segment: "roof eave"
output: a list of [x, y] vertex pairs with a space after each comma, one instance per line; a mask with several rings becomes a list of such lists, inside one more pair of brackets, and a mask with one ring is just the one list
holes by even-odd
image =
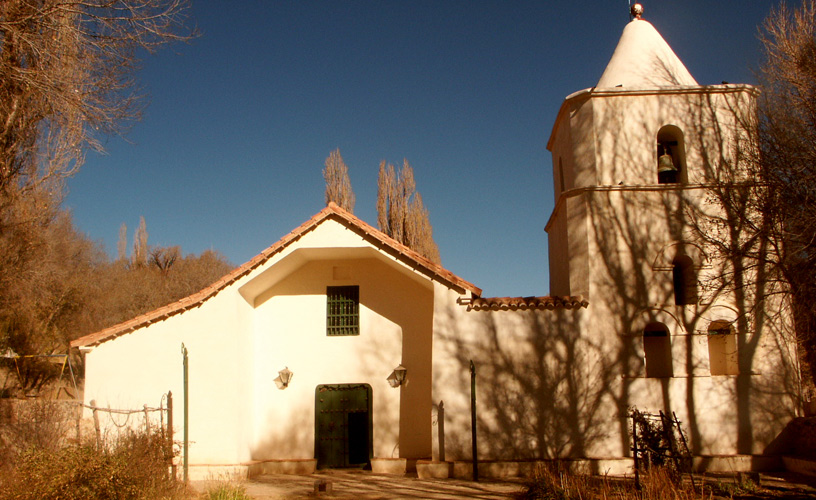
[[480, 288], [450, 272], [366, 223], [332, 202], [327, 207], [244, 264], [235, 269], [214, 283], [194, 294], [162, 307], [118, 324], [73, 340], [69, 346], [82, 349], [94, 346], [199, 306], [239, 279], [250, 273], [287, 247], [315, 228], [326, 219], [335, 218], [345, 222], [350, 228], [354, 229], [377, 248], [390, 254], [395, 258], [404, 262], [416, 272], [421, 272], [430, 278], [441, 282], [461, 294], [469, 292], [474, 296], [480, 296], [482, 292]]

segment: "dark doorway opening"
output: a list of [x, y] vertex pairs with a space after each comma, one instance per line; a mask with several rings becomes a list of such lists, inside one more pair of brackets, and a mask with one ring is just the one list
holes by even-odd
[[367, 384], [335, 384], [331, 385], [320, 385], [316, 388], [315, 403], [315, 453], [318, 468], [364, 467], [369, 465], [373, 453], [372, 432], [372, 388]]

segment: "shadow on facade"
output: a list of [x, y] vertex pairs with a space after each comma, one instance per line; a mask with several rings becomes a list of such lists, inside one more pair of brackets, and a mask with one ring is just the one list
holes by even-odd
[[[561, 284], [555, 295], [582, 295], [590, 304], [583, 310], [468, 312], [464, 323], [452, 311], [442, 341], [449, 357], [458, 363], [455, 392], [469, 394], [468, 365], [472, 358], [479, 369], [479, 454], [492, 459], [631, 456], [629, 409], [634, 406], [649, 411], [676, 412], [689, 439], [692, 453], [700, 455], [760, 455], [797, 412], [799, 389], [789, 310], [779, 278], [773, 271], [775, 244], [767, 238], [770, 219], [763, 210], [761, 184], [757, 181], [756, 127], [752, 95], [743, 86], [665, 97], [658, 95], [641, 111], [644, 117], [658, 108], [659, 123], [633, 120], [632, 101], [610, 99], [591, 115], [598, 138], [574, 151], [584, 162], [577, 160], [573, 179], [584, 182], [578, 187], [567, 185], [562, 196], [579, 200], [587, 222], [586, 240], [568, 240], [569, 262], [551, 264], [581, 269]], [[674, 182], [658, 183], [659, 130], [667, 126], [680, 133], [684, 149], [680, 174]], [[460, 433], [447, 438], [447, 448], [462, 457], [470, 457], [469, 416], [463, 411], [446, 417]], [[734, 366], [723, 372], [712, 361], [710, 338], [725, 331], [734, 335]], [[649, 333], [664, 332], [667, 355], [661, 360]], [[677, 282], [681, 264], [686, 277]]]

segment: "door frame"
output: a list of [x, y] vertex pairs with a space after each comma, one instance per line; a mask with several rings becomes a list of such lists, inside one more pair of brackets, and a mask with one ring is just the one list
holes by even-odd
[[[341, 390], [364, 389], [366, 392], [366, 408], [368, 416], [367, 434], [367, 451], [368, 461], [364, 466], [370, 465], [371, 458], [373, 457], [373, 391], [371, 385], [366, 383], [348, 383], [344, 384], [320, 384], [316, 386], [315, 391], [314, 416], [314, 458], [319, 461], [320, 431], [320, 417], [319, 408], [321, 388], [327, 388], [330, 390]], [[348, 418], [349, 412], [344, 412], [345, 437], [344, 462], [348, 462], [349, 454]], [[345, 465], [339, 467], [359, 467], [359, 464]], [[318, 467], [327, 468], [331, 467], [318, 463]]]

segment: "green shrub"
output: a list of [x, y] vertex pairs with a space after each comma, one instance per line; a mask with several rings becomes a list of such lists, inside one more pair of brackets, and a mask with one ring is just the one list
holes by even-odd
[[252, 500], [246, 493], [244, 488], [238, 484], [227, 482], [221, 482], [216, 485], [209, 488], [204, 496], [204, 500]]

